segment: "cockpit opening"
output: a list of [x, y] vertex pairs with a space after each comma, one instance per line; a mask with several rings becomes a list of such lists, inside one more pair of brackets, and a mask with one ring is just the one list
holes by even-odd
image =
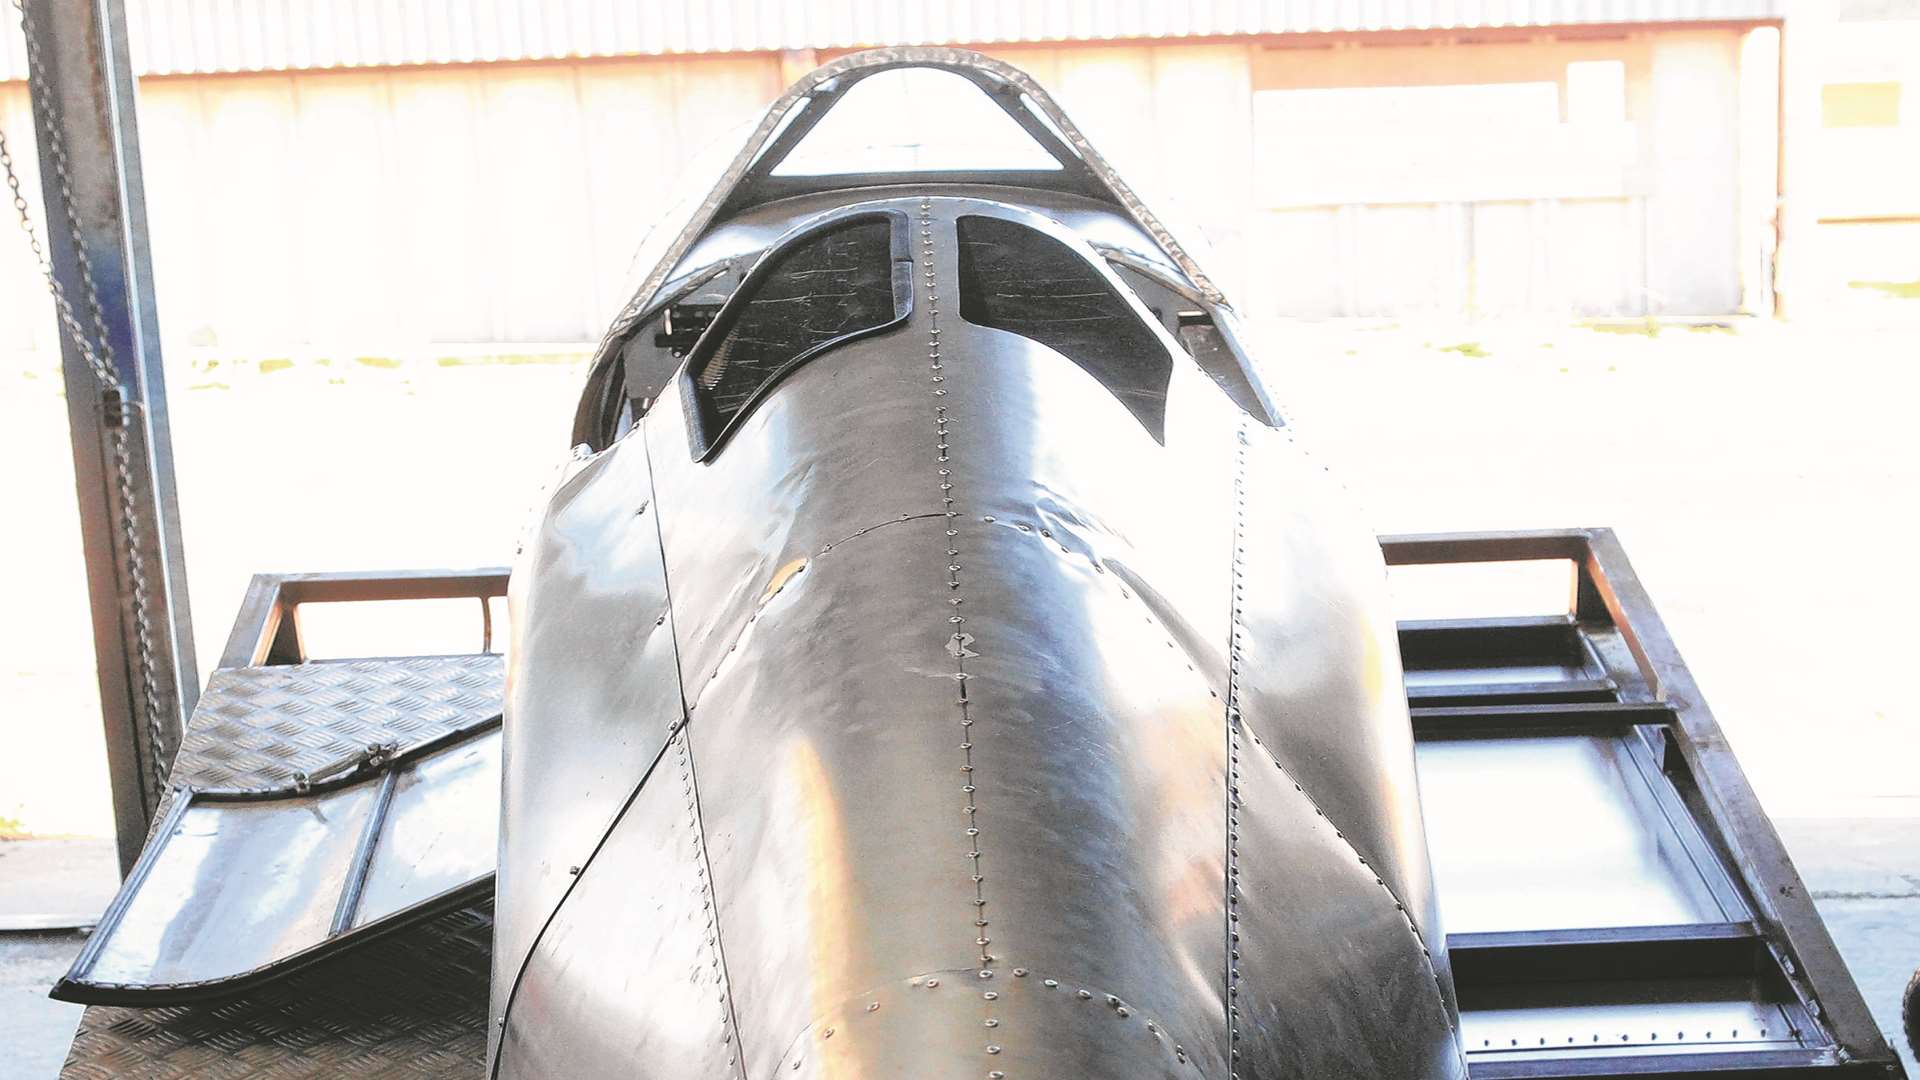
[[1021, 335], [1056, 351], [1089, 373], [1126, 406], [1156, 440], [1165, 443], [1164, 418], [1172, 365], [1171, 354], [1141, 316], [1091, 263], [1062, 242], [1035, 229], [997, 217], [970, 215], [957, 219], [960, 315], [970, 323]]
[[840, 344], [893, 326], [907, 318], [912, 300], [910, 266], [905, 237], [906, 218], [895, 211], [840, 218], [792, 241], [750, 273], [733, 300], [703, 334], [685, 369], [691, 395], [696, 456], [705, 457], [748, 405], [794, 367]]

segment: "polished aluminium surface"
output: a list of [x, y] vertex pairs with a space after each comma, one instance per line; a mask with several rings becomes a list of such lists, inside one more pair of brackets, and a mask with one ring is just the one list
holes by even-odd
[[354, 756], [319, 768], [331, 778], [309, 782], [303, 775], [287, 788], [179, 789], [139, 862], [55, 993], [66, 1000], [134, 1003], [216, 995], [279, 969], [311, 962], [398, 921], [440, 911], [488, 884], [494, 871], [501, 742], [497, 720], [484, 719], [403, 752], [396, 743], [373, 743]]
[[101, 944], [93, 959], [68, 981], [123, 986], [205, 983], [254, 970], [320, 944], [329, 936], [343, 883], [348, 877], [379, 787], [376, 781], [312, 797], [294, 797], [273, 802], [207, 803], [183, 798], [180, 816], [165, 826], [159, 851], [120, 917], [94, 935]]
[[497, 810], [501, 771], [501, 739], [489, 736], [436, 753], [395, 774], [394, 787], [350, 926], [359, 928], [402, 911], [421, 900], [459, 889], [496, 865], [500, 816]]
[[[1413, 768], [1377, 557], [1362, 531], [1356, 557], [1337, 560], [1289, 531], [1322, 527], [1313, 513], [1247, 520], [1248, 463], [1298, 452], [1238, 409], [1142, 308], [1134, 311], [1174, 359], [1162, 443], [1087, 371], [1034, 341], [957, 318], [956, 217], [1003, 216], [1069, 245], [1122, 295], [1131, 296], [1098, 252], [1057, 222], [1003, 202], [931, 195], [860, 202], [839, 212], [903, 211], [910, 215], [917, 297], [905, 326], [835, 347], [781, 378], [706, 461], [697, 460], [683, 409], [669, 399], [562, 485], [560, 502], [617, 508], [581, 517], [573, 557], [659, 543], [679, 678], [687, 725], [655, 763], [625, 759], [636, 795], [558, 901], [523, 902], [503, 865], [500, 940], [521, 948], [526, 910], [545, 916], [506, 1008], [496, 1076], [616, 1075], [640, 1066], [668, 1075], [1381, 1076], [1464, 1077], [1440, 943], [1420, 939], [1432, 893], [1421, 840], [1392, 837], [1402, 818], [1329, 819], [1319, 807], [1390, 804]], [[508, 721], [508, 777], [604, 756], [607, 737], [563, 747], [518, 729], [546, 671], [657, 611], [638, 575], [624, 614], [563, 617], [579, 581], [538, 571], [561, 545], [540, 539], [516, 579], [517, 612], [549, 605], [549, 639], [516, 641]], [[1329, 636], [1317, 698], [1261, 689], [1234, 659], [1256, 610], [1267, 627]], [[1265, 743], [1316, 724], [1335, 730], [1363, 756], [1356, 768], [1301, 759], [1288, 775], [1256, 759]], [[1293, 552], [1299, 576], [1322, 581], [1291, 609], [1235, 587], [1254, 548]], [[552, 709], [635, 741], [666, 733], [673, 712], [655, 705], [592, 709], [586, 687]], [[1336, 497], [1307, 465], [1262, 465], [1291, 498], [1316, 505]], [[543, 853], [559, 863], [596, 839], [583, 813], [572, 846]], [[1385, 659], [1348, 642], [1386, 625]], [[1273, 702], [1292, 714], [1230, 737]], [[639, 1003], [665, 999], [711, 1007], [653, 1014]], [[621, 905], [608, 896], [623, 881], [652, 897]], [[1370, 688], [1365, 696], [1327, 690], [1343, 676]], [[1349, 835], [1377, 838], [1363, 866]], [[697, 903], [704, 940], [682, 941]]]
[[502, 825], [491, 1014], [504, 1017], [536, 937], [663, 750], [683, 721], [672, 628], [645, 442], [631, 437], [589, 461], [571, 463], [531, 528], [513, 580], [512, 652], [516, 659], [508, 684], [506, 755], [500, 814]]
[[[673, 749], [656, 764], [616, 828], [580, 874], [578, 884], [544, 930], [518, 984], [494, 1075], [505, 1078], [586, 1077], [615, 1074], [697, 1078], [737, 1075], [736, 1048], [730, 1037], [722, 974], [709, 947], [712, 911], [707, 899], [701, 842], [690, 797], [691, 782], [683, 728], [673, 738]], [[609, 978], [589, 1003], [580, 999], [582, 970]]]

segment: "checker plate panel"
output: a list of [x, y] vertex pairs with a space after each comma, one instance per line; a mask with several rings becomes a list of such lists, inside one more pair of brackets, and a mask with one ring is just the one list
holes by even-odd
[[[476, 1078], [484, 1072], [485, 1028], [493, 905], [490, 899], [392, 934], [374, 948], [354, 950], [231, 999], [162, 1008], [90, 1007], [83, 1015], [62, 1074], [63, 1080], [210, 1078], [221, 1080], [309, 1077]], [[222, 669], [213, 673], [188, 727], [172, 778], [179, 783], [211, 787], [285, 787], [297, 771], [314, 769], [370, 743], [392, 740], [410, 746], [493, 715], [501, 709], [504, 668], [499, 656], [455, 656]]]

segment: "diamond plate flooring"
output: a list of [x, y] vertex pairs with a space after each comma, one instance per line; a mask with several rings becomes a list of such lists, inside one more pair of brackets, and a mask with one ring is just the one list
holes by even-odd
[[[360, 1077], [406, 1080], [479, 1076], [483, 1068], [492, 905], [489, 900], [402, 930], [233, 999], [154, 1009], [97, 1006], [86, 1009], [60, 1075], [66, 1080], [207, 1078], [211, 1080]], [[312, 770], [374, 742], [419, 743], [493, 715], [501, 709], [503, 669], [499, 656], [459, 656], [222, 669], [213, 673], [188, 728], [173, 776], [175, 783], [223, 787], [284, 787], [297, 771]]]

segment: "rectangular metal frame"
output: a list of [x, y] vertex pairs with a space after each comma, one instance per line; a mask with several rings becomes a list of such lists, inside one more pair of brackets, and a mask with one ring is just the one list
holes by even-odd
[[[1411, 702], [1416, 738], [1555, 733], [1641, 733], [1652, 765], [1676, 779], [1674, 794], [1720, 866], [1735, 874], [1751, 920], [1683, 926], [1449, 935], [1448, 944], [1464, 995], [1475, 985], [1613, 977], [1647, 979], [1735, 973], [1775, 980], [1809, 1047], [1801, 1050], [1728, 1051], [1478, 1062], [1471, 1067], [1476, 1080], [1510, 1077], [1717, 1077], [1899, 1077], [1903, 1070], [1868, 1010], [1790, 859], [1612, 530], [1585, 529], [1385, 536], [1379, 540], [1388, 566], [1557, 560], [1571, 561], [1577, 574], [1568, 621], [1589, 639], [1605, 672], [1609, 701], [1568, 701], [1557, 686], [1455, 687], [1441, 706]], [[1517, 621], [1473, 619], [1405, 624], [1411, 633], [1457, 633], [1469, 649], [1474, 636]]]
[[309, 659], [300, 632], [298, 609], [301, 604], [318, 603], [472, 598], [479, 601], [483, 626], [483, 648], [492, 642], [492, 613], [488, 601], [506, 595], [510, 569], [497, 567], [466, 570], [416, 570], [257, 574], [252, 578], [219, 665], [224, 668], [304, 663]]

